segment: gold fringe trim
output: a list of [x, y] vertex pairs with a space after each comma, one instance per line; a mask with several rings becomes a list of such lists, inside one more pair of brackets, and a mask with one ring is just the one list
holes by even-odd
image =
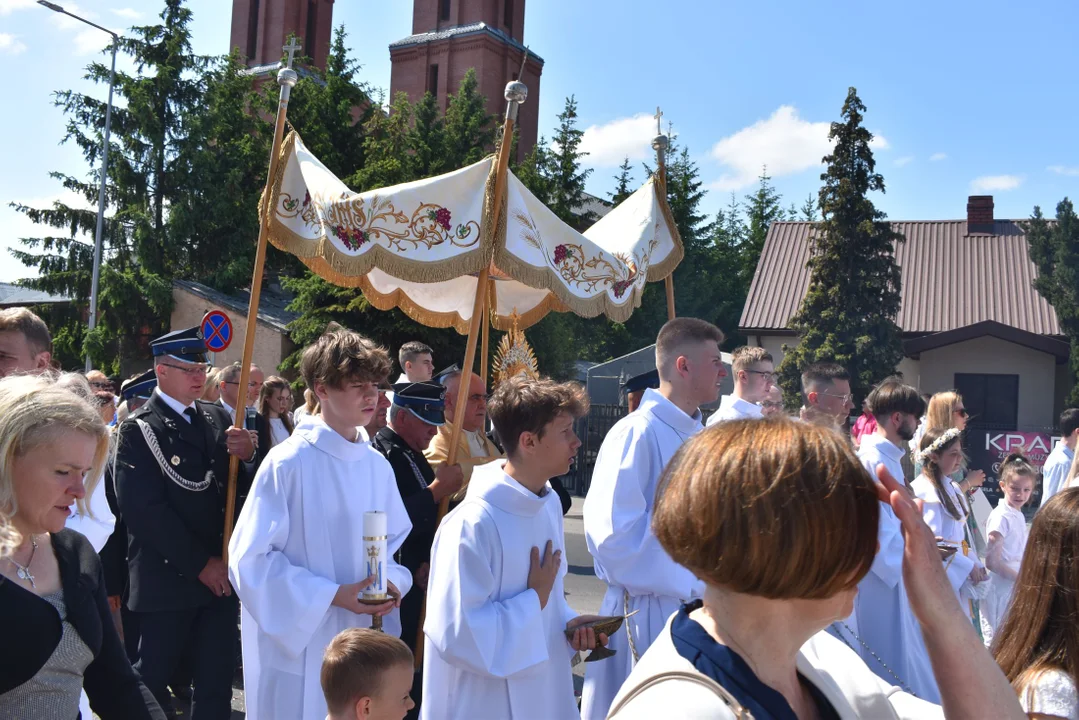
[[[295, 256], [319, 276], [335, 284], [348, 287], [360, 286], [360, 279], [375, 268], [406, 281], [424, 283], [441, 282], [468, 274], [480, 272], [488, 263], [494, 230], [486, 220], [489, 213], [486, 209], [491, 191], [485, 190], [484, 209], [480, 227], [480, 238], [476, 248], [450, 259], [434, 262], [427, 262], [410, 259], [376, 244], [360, 256], [354, 256], [341, 252], [325, 233], [316, 240], [298, 235], [271, 215], [267, 239], [276, 247]], [[293, 129], [282, 144], [281, 153], [271, 189], [271, 200], [275, 209], [288, 160], [295, 149], [296, 140], [303, 140]], [[264, 199], [260, 203], [260, 221], [267, 204]], [[488, 186], [493, 185], [494, 163], [488, 179]]]
[[648, 180], [653, 184], [653, 189], [663, 217], [674, 245], [672, 252], [660, 263], [650, 266], [647, 279], [650, 282], [663, 280], [674, 271], [684, 258], [684, 245], [672, 213], [664, 193], [661, 189], [659, 184], [653, 177]]

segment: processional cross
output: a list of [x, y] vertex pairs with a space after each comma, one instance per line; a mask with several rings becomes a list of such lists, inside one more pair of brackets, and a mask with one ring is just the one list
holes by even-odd
[[295, 37], [291, 37], [287, 45], [283, 46], [283, 50], [288, 54], [288, 58], [286, 66], [288, 68], [292, 68], [294, 59], [294, 54], [303, 47], [297, 43]]
[[661, 123], [663, 114], [659, 106], [657, 106], [656, 114], [653, 116], [657, 122], [657, 135], [662, 134], [662, 130]]

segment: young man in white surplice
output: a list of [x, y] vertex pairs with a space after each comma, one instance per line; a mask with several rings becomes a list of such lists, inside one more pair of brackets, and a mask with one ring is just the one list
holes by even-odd
[[[247, 717], [272, 720], [324, 720], [328, 711], [319, 680], [324, 650], [338, 632], [351, 627], [370, 627], [372, 615], [383, 615], [385, 632], [400, 636], [399, 597], [411, 589], [412, 575], [392, 559], [412, 528], [388, 461], [368, 444], [363, 428], [377, 408], [379, 384], [387, 378], [391, 365], [387, 353], [364, 337], [340, 328], [331, 328], [302, 354], [301, 369], [305, 382], [317, 394], [322, 414], [306, 418], [289, 438], [273, 448], [259, 470], [229, 545], [229, 577], [242, 602], [242, 636]], [[363, 605], [357, 598], [375, 578], [367, 576], [363, 537], [363, 515], [372, 510], [386, 513], [388, 554], [385, 570], [389, 591], [399, 598], [378, 605]]]
[[611, 639], [610, 647], [617, 655], [588, 665], [585, 677], [582, 711], [584, 720], [604, 720], [616, 694], [632, 670], [636, 658], [643, 654], [663, 629], [668, 618], [685, 602], [702, 596], [704, 584], [687, 569], [675, 563], [657, 541], [650, 528], [656, 488], [662, 470], [685, 441], [702, 428], [699, 406], [716, 400], [725, 371], [719, 348], [724, 336], [716, 326], [695, 318], [677, 318], [663, 325], [656, 341], [656, 362], [660, 380], [659, 390], [646, 389], [639, 408], [614, 425], [600, 447], [584, 507], [584, 525], [588, 549], [593, 557], [597, 576], [609, 585], [600, 608], [600, 615], [621, 615], [636, 612]]
[[490, 399], [487, 409], [508, 457], [475, 468], [467, 496], [439, 527], [432, 547], [425, 635], [421, 720], [454, 720], [458, 718], [498, 718], [502, 720], [568, 720], [578, 718], [570, 661], [576, 650], [589, 650], [606, 643], [606, 637], [580, 625], [596, 618], [577, 615], [565, 601], [563, 580], [567, 570], [561, 562], [564, 546], [561, 502], [547, 480], [566, 473], [581, 444], [573, 429], [574, 420], [587, 412], [588, 398], [580, 385], [516, 377], [502, 382]]
[[773, 356], [762, 347], [742, 346], [732, 351], [732, 372], [734, 376], [734, 390], [731, 395], [722, 396], [720, 407], [708, 420], [707, 425], [711, 426], [719, 422], [742, 419], [755, 419], [763, 417], [761, 403], [768, 398], [770, 390], [774, 387], [775, 375]]
[[[879, 521], [878, 550], [870, 572], [860, 581], [853, 618], [840, 634], [862, 657], [863, 661], [884, 681], [904, 687], [923, 700], [939, 704], [941, 697], [921, 631], [908, 598], [902, 567], [905, 544], [900, 522], [890, 505], [882, 503]], [[857, 455], [872, 478], [877, 478], [876, 468], [882, 464], [895, 479], [905, 478], [901, 462], [927, 405], [916, 389], [896, 379], [887, 379], [878, 385], [867, 397], [868, 406], [877, 423], [876, 432], [862, 437]], [[857, 636], [851, 639], [851, 629]]]

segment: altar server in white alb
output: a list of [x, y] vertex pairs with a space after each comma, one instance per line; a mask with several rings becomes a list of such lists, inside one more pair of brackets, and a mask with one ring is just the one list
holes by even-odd
[[767, 399], [775, 381], [775, 369], [772, 355], [762, 347], [742, 346], [731, 352], [734, 387], [732, 394], [723, 396], [719, 409], [708, 419], [707, 426], [725, 421], [743, 419], [758, 419], [763, 417], [761, 403]]
[[682, 444], [702, 428], [699, 406], [716, 400], [725, 371], [719, 348], [724, 336], [716, 326], [695, 318], [676, 318], [662, 326], [656, 341], [656, 361], [660, 382], [659, 390], [646, 389], [639, 408], [618, 422], [608, 433], [599, 451], [584, 508], [584, 525], [588, 549], [593, 557], [597, 576], [609, 585], [600, 608], [600, 615], [621, 615], [636, 612], [609, 641], [616, 656], [590, 664], [586, 669], [582, 709], [584, 720], [602, 720], [634, 664], [664, 628], [667, 620], [683, 603], [701, 597], [704, 584], [687, 569], [674, 562], [652, 534], [651, 523], [656, 488], [661, 472]]
[[[908, 599], [902, 569], [905, 544], [900, 521], [889, 504], [881, 503], [878, 537], [878, 551], [870, 571], [859, 584], [853, 621], [849, 620], [842, 636], [861, 656], [864, 662], [884, 681], [907, 689], [923, 700], [939, 704], [941, 697], [931, 666], [921, 630]], [[867, 398], [869, 409], [877, 421], [876, 432], [862, 437], [857, 455], [872, 478], [877, 478], [876, 467], [882, 464], [895, 479], [905, 478], [901, 462], [909, 442], [913, 438], [926, 405], [916, 389], [895, 379], [887, 379], [876, 387]], [[849, 637], [851, 629], [857, 637]]]
[[564, 546], [561, 502], [547, 480], [566, 473], [581, 444], [573, 430], [574, 420], [588, 411], [587, 395], [578, 384], [516, 378], [504, 381], [489, 399], [488, 412], [508, 457], [475, 468], [465, 501], [448, 515], [437, 532], [432, 550], [425, 637], [421, 720], [497, 718], [501, 720], [558, 720], [578, 718], [570, 660], [576, 652], [606, 644], [606, 637], [579, 625], [595, 618], [576, 615], [564, 597]]
[[264, 720], [323, 720], [328, 712], [319, 680], [324, 649], [338, 632], [351, 627], [370, 627], [372, 615], [384, 615], [385, 632], [400, 635], [399, 597], [409, 591], [412, 580], [408, 570], [390, 560], [384, 570], [390, 589], [399, 599], [374, 606], [358, 603], [358, 596], [373, 580], [367, 573], [363, 547], [363, 513], [376, 510], [387, 514], [388, 553], [395, 554], [412, 528], [390, 466], [383, 456], [370, 446], [361, 427], [369, 422], [378, 402], [378, 389], [392, 367], [385, 351], [357, 333], [332, 327], [304, 352], [300, 366], [305, 381], [318, 397], [322, 414], [306, 418], [288, 439], [273, 447], [257, 474], [229, 545], [229, 577], [241, 600], [244, 677], [248, 717]]

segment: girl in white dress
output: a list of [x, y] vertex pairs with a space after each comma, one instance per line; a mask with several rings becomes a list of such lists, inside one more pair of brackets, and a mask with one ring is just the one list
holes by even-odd
[[991, 513], [987, 522], [988, 544], [986, 563], [990, 577], [989, 591], [983, 606], [985, 619], [994, 633], [1000, 627], [1008, 608], [1028, 537], [1028, 527], [1021, 509], [1031, 497], [1037, 473], [1021, 453], [1012, 453], [1005, 460], [1000, 469], [1000, 486], [1004, 496]]
[[1030, 540], [1023, 558], [1012, 606], [997, 634], [992, 653], [1018, 694], [1021, 705], [1031, 718], [1079, 720], [1079, 696], [1076, 689], [1079, 678], [1079, 625], [1074, 621], [1079, 613], [1079, 489], [1069, 488], [1056, 493], [1039, 511], [1030, 530]]
[[970, 511], [963, 492], [951, 478], [963, 461], [964, 457], [960, 440], [962, 431], [958, 428], [943, 429], [931, 428], [922, 437], [917, 459], [921, 467], [921, 472], [912, 484], [915, 496], [923, 501], [923, 517], [940, 543], [955, 549], [955, 553], [944, 561], [947, 575], [960, 600], [961, 605], [974, 622], [976, 615], [976, 602], [981, 594], [975, 589], [989, 578], [974, 549], [967, 519]]
[[294, 423], [291, 415], [292, 405], [292, 398], [291, 387], [286, 379], [276, 376], [271, 376], [265, 380], [260, 392], [257, 404], [257, 410], [268, 422], [270, 426], [272, 444], [275, 446], [285, 441], [294, 432]]

